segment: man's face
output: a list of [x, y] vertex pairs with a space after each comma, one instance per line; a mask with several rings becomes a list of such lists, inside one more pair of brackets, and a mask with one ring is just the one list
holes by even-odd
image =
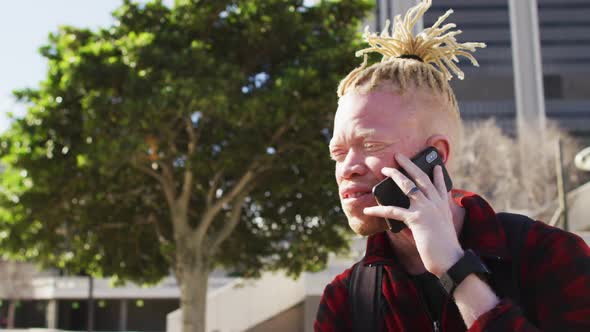
[[381, 172], [382, 167], [399, 167], [394, 160], [394, 154], [399, 152], [410, 158], [426, 147], [426, 133], [421, 128], [422, 107], [432, 106], [421, 100], [421, 93], [415, 93], [413, 89], [401, 95], [379, 90], [365, 94], [349, 93], [340, 98], [338, 109], [335, 116], [333, 137], [330, 143], [330, 153], [335, 162], [335, 173], [341, 204], [351, 228], [358, 234], [369, 235], [385, 230], [386, 226], [385, 219], [363, 215], [363, 208], [377, 204], [371, 192], [373, 186], [385, 177]]

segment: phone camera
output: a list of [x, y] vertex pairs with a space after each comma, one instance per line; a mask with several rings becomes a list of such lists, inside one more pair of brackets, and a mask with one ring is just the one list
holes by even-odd
[[433, 151], [427, 154], [429, 155], [426, 156], [426, 160], [428, 163], [432, 163], [433, 161], [437, 159], [438, 156], [436, 151]]

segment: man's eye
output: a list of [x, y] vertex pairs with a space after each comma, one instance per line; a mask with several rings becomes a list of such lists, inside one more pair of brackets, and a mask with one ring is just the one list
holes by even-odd
[[338, 161], [343, 160], [346, 156], [346, 152], [344, 151], [332, 151], [330, 154], [332, 160]]
[[376, 151], [380, 149], [383, 146], [375, 143], [365, 143], [364, 142], [363, 147], [366, 151]]

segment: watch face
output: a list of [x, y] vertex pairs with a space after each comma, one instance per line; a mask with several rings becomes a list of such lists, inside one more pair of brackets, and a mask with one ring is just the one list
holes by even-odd
[[452, 294], [456, 285], [455, 284], [455, 283], [446, 272], [445, 274], [443, 274], [439, 280], [440, 280], [441, 285], [449, 295], [453, 295]]

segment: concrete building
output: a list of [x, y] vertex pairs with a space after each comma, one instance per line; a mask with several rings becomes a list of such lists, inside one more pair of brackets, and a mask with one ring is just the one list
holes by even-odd
[[[76, 276], [60, 276], [50, 271], [45, 271], [32, 276], [23, 282], [21, 272], [11, 276], [2, 275], [2, 286], [0, 290], [0, 298], [4, 299], [0, 304], [0, 322], [5, 323], [10, 298], [17, 298], [17, 305], [15, 319], [15, 328], [47, 328], [67, 330], [86, 330], [88, 318], [89, 278]], [[93, 279], [93, 309], [94, 330], [103, 331], [164, 331], [166, 327], [166, 315], [179, 307], [179, 291], [174, 278], [168, 277], [155, 287], [143, 287], [132, 284], [121, 287], [112, 287], [108, 279]], [[19, 271], [35, 269], [29, 264], [20, 264]], [[213, 288], [225, 280], [215, 279], [211, 282]]]
[[[480, 68], [475, 68], [469, 65], [462, 66], [466, 77], [464, 81], [453, 79], [452, 84], [458, 98], [462, 115], [465, 120], [477, 120], [495, 116], [501, 125], [509, 131], [513, 131], [516, 125], [516, 102], [517, 96], [515, 84], [515, 55], [512, 49], [510, 9], [509, 0], [484, 0], [480, 1], [458, 0], [434, 0], [433, 7], [426, 14], [424, 25], [429, 26], [450, 7], [456, 12], [448, 19], [464, 31], [458, 38], [463, 41], [479, 41], [487, 43], [487, 48], [478, 50], [475, 55], [480, 64]], [[518, 3], [537, 3], [541, 69], [538, 74], [542, 81], [542, 92], [547, 120], [555, 120], [566, 130], [587, 140], [590, 136], [590, 19], [590, 2], [577, 0], [525, 0]], [[535, 58], [529, 58], [527, 53], [521, 62], [533, 62]], [[524, 35], [534, 38], [534, 31], [525, 30]], [[517, 23], [523, 21], [519, 16], [512, 20]], [[535, 85], [535, 82], [525, 81], [524, 85]]]
[[[455, 11], [447, 21], [457, 24], [458, 28], [464, 32], [457, 38], [461, 41], [485, 42], [488, 48], [476, 50], [475, 56], [480, 64], [480, 68], [475, 68], [466, 62], [461, 67], [465, 74], [465, 80], [452, 79], [452, 85], [459, 101], [462, 117], [468, 121], [495, 117], [507, 131], [514, 132], [516, 119], [515, 65], [516, 61], [512, 46], [512, 39], [510, 11], [510, 0], [433, 0], [433, 5], [424, 18], [424, 26], [430, 26], [451, 7]], [[526, 25], [526, 18], [518, 16], [513, 19], [516, 24], [520, 24], [524, 35], [533, 39], [537, 34], [540, 45], [539, 74], [547, 119], [556, 121], [569, 132], [587, 139], [590, 138], [590, 19], [590, 2], [582, 0], [527, 0], [516, 2], [523, 4], [539, 4], [536, 8], [538, 32]], [[393, 16], [397, 7], [408, 8], [416, 0], [376, 0], [377, 7], [370, 21], [371, 25], [379, 31], [387, 18]], [[525, 54], [521, 62], [527, 63], [534, 62], [534, 58]], [[525, 81], [525, 85], [535, 85], [535, 82]], [[521, 11], [518, 15], [525, 16]]]

